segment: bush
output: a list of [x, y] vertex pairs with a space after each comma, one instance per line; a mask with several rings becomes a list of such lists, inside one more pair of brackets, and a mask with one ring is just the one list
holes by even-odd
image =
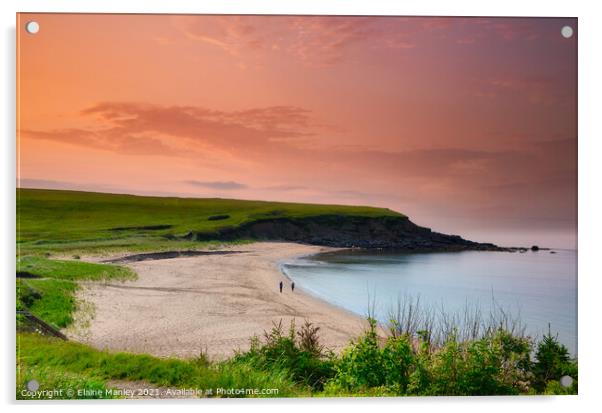
[[264, 340], [262, 341], [256, 336], [251, 339], [251, 347], [249, 351], [237, 354], [234, 359], [235, 363], [247, 363], [264, 371], [282, 371], [287, 373], [295, 383], [308, 386], [315, 390], [322, 390], [325, 381], [334, 375], [333, 362], [334, 354], [329, 351], [325, 351], [323, 346], [319, 342], [318, 332], [319, 328], [306, 321], [298, 332], [293, 319], [287, 335], [283, 332], [282, 320], [269, 331], [264, 332]]
[[[306, 321], [299, 330], [292, 321], [287, 332], [280, 321], [261, 338], [253, 336], [250, 349], [226, 361], [216, 362], [209, 360], [205, 349], [193, 360], [159, 359], [150, 356], [99, 351], [80, 344], [42, 337], [35, 334], [18, 334], [18, 369], [34, 377], [47, 373], [53, 382], [81, 381], [82, 385], [101, 388], [108, 379], [143, 380], [161, 386], [188, 386], [208, 389], [229, 388], [278, 388], [277, 396], [324, 394], [329, 395], [378, 396], [561, 394], [577, 394], [578, 361], [570, 359], [567, 349], [550, 332], [536, 345], [535, 362], [530, 359], [535, 345], [531, 339], [503, 328], [491, 329], [478, 338], [458, 339], [455, 329], [451, 329], [443, 343], [433, 344], [431, 330], [416, 330], [414, 334], [398, 331], [385, 338], [380, 337], [376, 321], [370, 317], [367, 330], [337, 356], [319, 343], [319, 328]], [[561, 385], [560, 378], [565, 375], [572, 377], [574, 382], [568, 388]], [[24, 297], [33, 293], [23, 289]], [[20, 377], [21, 388], [25, 379]]]
[[413, 338], [406, 334], [395, 334], [389, 337], [384, 342], [377, 336], [376, 322], [369, 318], [369, 328], [358, 340], [345, 349], [335, 364], [336, 376], [326, 384], [327, 394], [359, 394], [420, 395], [506, 395], [528, 393], [532, 376], [530, 356], [533, 347], [530, 339], [514, 335], [503, 329], [490, 332], [479, 339], [459, 341], [453, 332], [447, 336], [446, 342], [435, 348], [430, 341], [430, 333], [422, 331]]
[[414, 383], [412, 387], [413, 394], [438, 395], [509, 395], [527, 392], [529, 387], [530, 370], [529, 355], [533, 345], [528, 338], [516, 337], [501, 329], [486, 335], [482, 339], [460, 342], [452, 334], [443, 347], [433, 352], [432, 357], [420, 368], [428, 373], [422, 375], [428, 377], [428, 381], [422, 380], [422, 387]]
[[549, 328], [548, 334], [544, 335], [542, 340], [538, 343], [536, 355], [535, 354], [536, 361], [533, 367], [534, 379], [534, 387], [540, 392], [544, 392], [548, 393], [548, 384], [553, 381], [558, 382], [562, 376], [567, 375], [573, 378], [574, 384], [576, 390], [577, 370], [577, 366], [576, 361], [571, 361], [567, 347], [558, 342], [557, 337], [552, 335]]
[[359, 391], [366, 391], [370, 388], [381, 388], [381, 393], [402, 394], [406, 392], [415, 358], [409, 339], [405, 335], [393, 337], [389, 337], [381, 349], [376, 329], [377, 325], [375, 319], [369, 318], [369, 327], [365, 334], [343, 351], [335, 366], [336, 374], [334, 378], [328, 385], [328, 393], [351, 393]]

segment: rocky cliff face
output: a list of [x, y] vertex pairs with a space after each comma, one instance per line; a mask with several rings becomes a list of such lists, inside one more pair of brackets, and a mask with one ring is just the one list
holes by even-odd
[[252, 222], [233, 228], [224, 228], [216, 233], [191, 233], [188, 237], [192, 239], [201, 240], [219, 239], [224, 240], [247, 239], [297, 242], [318, 245], [351, 248], [351, 247], [392, 249], [412, 251], [448, 251], [471, 250], [502, 250], [493, 244], [478, 243], [464, 239], [456, 235], [449, 235], [433, 232], [429, 228], [421, 227], [413, 223], [406, 217], [372, 217], [329, 215], [320, 216], [299, 218], [280, 218], [266, 219]]

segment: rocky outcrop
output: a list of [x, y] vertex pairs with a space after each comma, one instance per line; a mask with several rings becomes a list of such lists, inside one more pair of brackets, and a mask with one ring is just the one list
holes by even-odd
[[226, 227], [216, 232], [206, 233], [190, 233], [186, 238], [198, 240], [231, 240], [242, 239], [286, 241], [326, 246], [351, 248], [390, 249], [413, 251], [448, 251], [471, 250], [503, 250], [493, 244], [475, 242], [464, 239], [457, 235], [448, 235], [431, 231], [431, 229], [416, 225], [406, 217], [388, 216], [374, 217], [335, 215], [320, 215], [300, 218], [272, 218], [259, 220], [243, 224], [237, 227]]

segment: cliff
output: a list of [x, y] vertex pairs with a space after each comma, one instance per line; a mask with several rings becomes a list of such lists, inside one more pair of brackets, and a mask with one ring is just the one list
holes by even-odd
[[493, 244], [475, 242], [464, 239], [457, 235], [450, 235], [434, 232], [430, 229], [416, 225], [404, 216], [367, 217], [363, 216], [320, 215], [300, 218], [274, 218], [258, 220], [242, 224], [236, 227], [226, 227], [213, 232], [190, 232], [186, 238], [200, 240], [228, 240], [245, 239], [298, 242], [316, 245], [351, 248], [351, 247], [390, 249], [413, 251], [449, 251], [472, 250], [503, 250]]

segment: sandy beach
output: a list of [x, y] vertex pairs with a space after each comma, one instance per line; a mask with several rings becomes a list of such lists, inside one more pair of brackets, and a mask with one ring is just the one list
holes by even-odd
[[[83, 284], [78, 294], [79, 305], [75, 325], [66, 332], [69, 337], [101, 349], [147, 353], [162, 357], [176, 356], [186, 358], [198, 356], [201, 351], [206, 351], [211, 359], [221, 359], [231, 356], [238, 349], [243, 350], [249, 348], [249, 338], [255, 334], [261, 335], [281, 320], [287, 330], [292, 318], [299, 325], [308, 320], [320, 327], [320, 338], [327, 347], [338, 351], [363, 330], [366, 322], [361, 318], [309, 295], [298, 286], [292, 293], [289, 280], [280, 272], [279, 263], [287, 259], [328, 250], [327, 248], [289, 243], [255, 243], [251, 244], [225, 247], [220, 250], [238, 252], [232, 253], [143, 261], [125, 264], [138, 273], [137, 281]], [[279, 292], [278, 285], [281, 280], [284, 284], [283, 293]], [[99, 258], [86, 258], [95, 262]]]

